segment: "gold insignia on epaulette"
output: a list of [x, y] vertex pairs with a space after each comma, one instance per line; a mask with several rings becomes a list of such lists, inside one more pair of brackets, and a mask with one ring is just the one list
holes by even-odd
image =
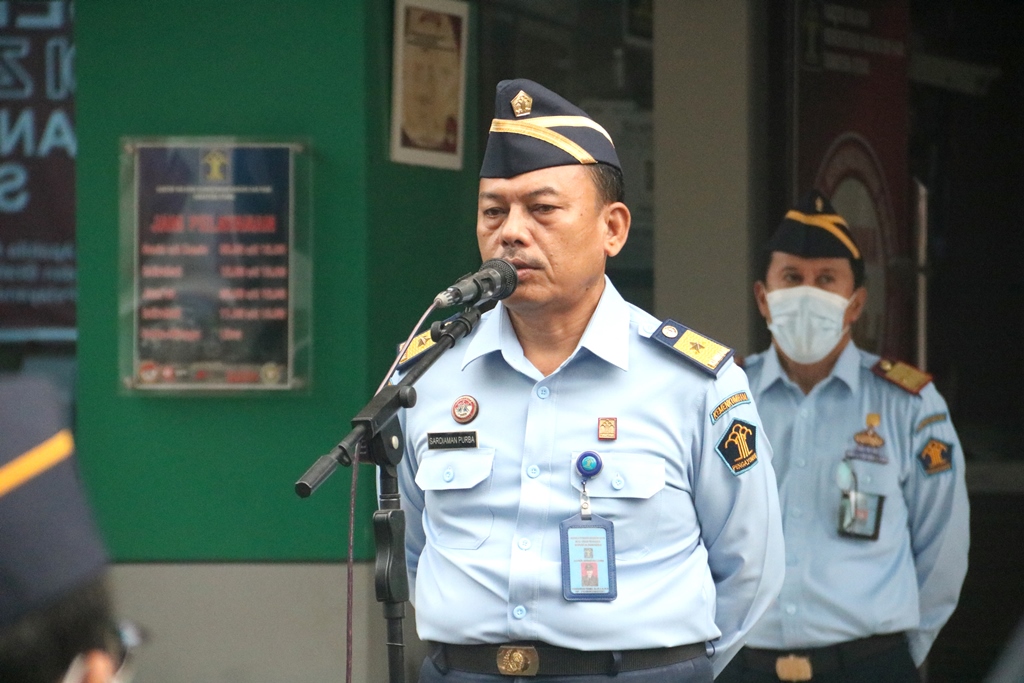
[[669, 348], [697, 367], [713, 376], [717, 377], [719, 371], [734, 354], [732, 349], [712, 339], [702, 335], [671, 319], [665, 319], [651, 334], [650, 339]]
[[517, 117], [525, 116], [530, 114], [532, 110], [532, 106], [533, 98], [522, 90], [520, 90], [516, 96], [511, 100], [514, 115]]
[[431, 337], [431, 333], [427, 331], [413, 338], [399, 360], [399, 367], [402, 367], [433, 346], [435, 343]]
[[730, 348], [722, 345], [689, 329], [687, 329], [673, 346], [684, 355], [710, 370], [715, 371], [730, 352]]
[[917, 395], [932, 379], [931, 375], [909, 364], [899, 361], [894, 361], [887, 359], [880, 359], [872, 368], [873, 373], [912, 394]]

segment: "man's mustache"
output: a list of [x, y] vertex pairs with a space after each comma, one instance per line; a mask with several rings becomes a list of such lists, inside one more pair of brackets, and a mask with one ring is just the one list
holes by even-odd
[[498, 258], [510, 263], [518, 268], [525, 268], [540, 269], [544, 266], [535, 259], [523, 257], [517, 250], [505, 250]]

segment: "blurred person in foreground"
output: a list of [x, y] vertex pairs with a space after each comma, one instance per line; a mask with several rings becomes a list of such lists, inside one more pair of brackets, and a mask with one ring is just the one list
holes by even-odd
[[720, 678], [721, 682], [914, 683], [934, 640], [956, 606], [968, 563], [969, 517], [963, 452], [945, 403], [927, 374], [905, 363], [882, 358], [855, 347], [850, 330], [865, 308], [864, 259], [847, 225], [824, 196], [813, 191], [787, 213], [765, 249], [764, 279], [753, 286], [756, 301], [774, 340], [769, 350], [746, 359], [745, 368], [765, 429], [774, 448], [786, 547], [786, 576], [781, 593], [749, 635], [748, 643]]
[[127, 669], [118, 670], [122, 650], [105, 581], [107, 558], [75, 469], [73, 438], [64, 421], [57, 391], [47, 382], [37, 377], [0, 378], [0, 683], [101, 683], [126, 681]]

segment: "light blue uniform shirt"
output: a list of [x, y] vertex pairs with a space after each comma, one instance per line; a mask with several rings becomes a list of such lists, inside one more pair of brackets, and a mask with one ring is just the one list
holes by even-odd
[[[920, 666], [939, 631], [954, 610], [967, 567], [969, 531], [963, 452], [943, 399], [930, 382], [916, 396], [871, 373], [878, 357], [860, 350], [851, 343], [842, 352], [831, 374], [805, 395], [782, 371], [775, 348], [748, 358], [745, 367], [763, 423], [774, 449], [786, 545], [786, 575], [783, 590], [747, 640], [751, 647], [778, 649], [823, 646], [877, 634], [907, 631], [912, 658]], [[841, 492], [836, 474], [847, 453], [856, 451], [855, 435], [866, 430], [868, 414], [879, 416], [875, 432], [885, 441], [879, 451], [848, 460], [856, 476], [858, 491], [885, 496], [877, 541], [845, 538], [838, 533]], [[952, 468], [926, 473], [929, 450], [951, 460]], [[888, 460], [884, 463], [871, 461], [874, 454]]]
[[[711, 424], [710, 414], [726, 397], [749, 390], [744, 373], [729, 360], [715, 380], [649, 337], [659, 326], [658, 320], [625, 302], [607, 279], [604, 294], [575, 352], [547, 378], [526, 359], [502, 304], [484, 315], [475, 331], [446, 353], [416, 384], [418, 404], [402, 413], [406, 449], [399, 473], [403, 506], [407, 513], [407, 557], [419, 634], [422, 639], [457, 644], [501, 643], [531, 639], [578, 650], [641, 649], [717, 640], [713, 667], [720, 672], [779, 589], [784, 570], [780, 515], [770, 450], [753, 403], [740, 403]], [[574, 468], [576, 454], [593, 449], [603, 457], [603, 471], [586, 485], [594, 513], [614, 522], [619, 597], [611, 602], [568, 602], [562, 596], [559, 523], [580, 512], [580, 479]], [[757, 463], [736, 476], [716, 450], [735, 417], [755, 426]], [[476, 448], [428, 449], [427, 434], [469, 430], [479, 435]], [[479, 402], [479, 414], [470, 424], [458, 424], [451, 413], [454, 401], [467, 394]], [[617, 439], [598, 440], [598, 418], [617, 418]]]

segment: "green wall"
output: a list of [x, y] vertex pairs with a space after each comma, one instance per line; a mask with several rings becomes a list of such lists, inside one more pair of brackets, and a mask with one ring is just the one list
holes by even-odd
[[[78, 162], [79, 333], [76, 431], [80, 461], [104, 531], [116, 561], [296, 561], [341, 559], [345, 554], [350, 473], [342, 469], [310, 499], [298, 500], [291, 487], [300, 474], [347, 431], [349, 419], [370, 397], [398, 344], [437, 291], [479, 263], [473, 236], [478, 151], [475, 132], [467, 136], [465, 171], [453, 172], [398, 165], [388, 161], [392, 5], [372, 0], [279, 3], [267, 0], [175, 1], [104, 0], [76, 5]], [[212, 135], [305, 138], [312, 142], [313, 322], [312, 389], [305, 394], [207, 397], [136, 396], [119, 392], [117, 355], [118, 151], [121, 136]], [[368, 517], [374, 506], [372, 469], [362, 468], [357, 518], [359, 557], [373, 556]], [[471, 41], [467, 107], [475, 111], [475, 47]]]
[[405, 340], [412, 326], [431, 302], [435, 294], [481, 264], [475, 234], [479, 167], [482, 156], [479, 141], [477, 102], [482, 99], [490, 109], [496, 84], [490, 84], [484, 93], [478, 87], [478, 54], [475, 6], [471, 6], [470, 38], [468, 44], [467, 79], [463, 170], [456, 172], [392, 163], [388, 159], [390, 115], [392, 2], [377, 2], [387, 9], [370, 13], [367, 35], [386, 38], [370, 40], [367, 92], [375, 110], [366, 120], [371, 144], [368, 153], [369, 214], [372, 227], [368, 238], [372, 265], [369, 271], [370, 307], [370, 332], [369, 351], [374, 390], [394, 357], [395, 344]]

